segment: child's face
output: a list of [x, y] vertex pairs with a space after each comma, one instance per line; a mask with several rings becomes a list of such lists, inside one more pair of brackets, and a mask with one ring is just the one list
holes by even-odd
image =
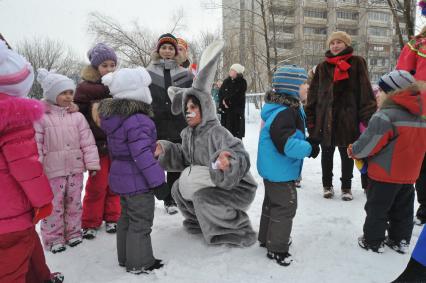
[[187, 58], [187, 51], [182, 45], [178, 45], [178, 52], [183, 55], [183, 57]]
[[185, 117], [186, 115], [186, 120], [189, 126], [193, 128], [200, 124], [202, 120], [201, 116], [201, 112], [199, 106], [195, 105], [192, 101], [193, 100], [189, 99], [186, 106], [186, 110]]
[[299, 91], [300, 100], [303, 102], [307, 100], [307, 97], [309, 86], [307, 83], [305, 83], [301, 85], [300, 84]]
[[238, 74], [235, 70], [231, 69], [229, 72], [229, 76], [233, 79], [235, 79], [236, 78]]
[[159, 50], [159, 54], [162, 59], [172, 59], [175, 57], [176, 53], [176, 51], [173, 45], [166, 43], [162, 45], [161, 46]]
[[74, 94], [73, 90], [67, 90], [62, 92], [57, 96], [56, 100], [56, 104], [61, 107], [69, 107], [73, 101]]
[[387, 98], [387, 94], [381, 89], [379, 89], [379, 93], [377, 97], [376, 98], [377, 103], [379, 110], [382, 107], [383, 103], [386, 99]]
[[107, 60], [103, 62], [98, 66], [98, 70], [101, 76], [103, 76], [111, 72], [114, 72], [116, 68], [116, 63], [114, 61], [110, 60]]
[[342, 52], [347, 47], [345, 43], [342, 41], [337, 39], [330, 41], [330, 50], [333, 55], [336, 55]]

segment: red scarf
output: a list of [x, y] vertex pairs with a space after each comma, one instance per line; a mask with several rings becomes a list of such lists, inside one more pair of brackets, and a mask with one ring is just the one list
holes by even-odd
[[349, 78], [349, 75], [348, 70], [351, 66], [347, 61], [348, 59], [352, 57], [352, 53], [347, 54], [339, 56], [331, 57], [326, 57], [326, 61], [331, 64], [335, 65], [334, 75], [334, 79], [333, 82], [344, 80]]

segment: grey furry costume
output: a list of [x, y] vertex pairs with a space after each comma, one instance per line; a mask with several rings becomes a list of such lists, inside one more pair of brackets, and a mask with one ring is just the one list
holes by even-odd
[[[205, 50], [200, 61], [200, 70], [191, 88], [185, 89], [173, 87], [169, 88], [169, 95], [173, 101], [172, 110], [173, 114], [184, 113], [186, 98], [189, 94], [198, 98], [201, 104], [202, 122], [195, 128], [187, 127], [181, 132], [182, 144], [177, 144], [162, 140], [160, 143], [163, 148], [164, 152], [159, 158], [160, 164], [168, 171], [183, 171], [187, 166], [198, 165], [208, 167], [211, 179], [216, 186], [203, 188], [195, 193], [192, 201], [188, 201], [183, 198], [179, 189], [179, 182], [175, 182], [172, 190], [172, 194], [181, 212], [185, 218], [183, 225], [191, 233], [202, 233], [208, 244], [228, 244], [240, 246], [251, 246], [256, 240], [256, 235], [252, 228], [246, 211], [254, 198], [257, 184], [249, 171], [250, 167], [250, 159], [240, 139], [234, 138], [228, 130], [221, 126], [217, 118], [214, 103], [210, 95], [210, 90], [214, 77], [219, 56], [223, 46], [223, 41], [216, 41]], [[224, 171], [212, 169], [212, 165], [223, 150], [231, 153], [230, 168]]]

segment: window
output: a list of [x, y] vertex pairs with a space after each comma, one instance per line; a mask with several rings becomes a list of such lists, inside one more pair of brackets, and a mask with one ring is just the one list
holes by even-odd
[[384, 37], [389, 36], [389, 30], [388, 28], [378, 27], [369, 27], [368, 29], [368, 33], [369, 35], [378, 36], [382, 36]]
[[288, 17], [289, 16], [294, 16], [294, 9], [292, 9], [284, 7], [272, 7], [271, 12], [273, 15], [278, 16]]
[[359, 16], [359, 14], [358, 12], [344, 11], [337, 11], [337, 18], [341, 19], [352, 20], [358, 20]]
[[371, 11], [373, 12], [369, 12], [368, 15], [369, 20], [374, 21], [386, 22], [386, 23], [390, 21], [390, 14], [382, 12]]
[[327, 11], [313, 10], [304, 10], [304, 16], [306, 17], [321, 18], [326, 19], [327, 17]]
[[389, 62], [390, 64], [389, 58], [383, 58], [378, 57], [374, 58], [370, 58], [369, 61], [371, 66], [384, 67], [389, 67]]
[[[294, 34], [294, 27], [292, 26], [276, 25], [275, 26], [275, 31], [278, 33], [287, 33]], [[269, 29], [272, 33], [274, 28], [271, 22], [270, 24]]]
[[307, 35], [312, 35], [316, 34], [321, 35], [326, 35], [327, 33], [327, 28], [313, 27], [304, 27], [304, 34]]
[[313, 51], [317, 52], [321, 52], [325, 50], [324, 46], [324, 42], [322, 41], [305, 41], [304, 44], [304, 49]]
[[339, 0], [336, 2], [343, 4], [359, 4], [359, 0]]
[[349, 34], [349, 35], [353, 35], [354, 36], [358, 35], [358, 29], [356, 28], [339, 28], [339, 30], [343, 31]]
[[390, 46], [386, 45], [373, 45], [375, 44], [371, 45], [370, 44], [369, 49], [370, 51], [383, 52], [389, 52], [390, 50]]
[[277, 48], [286, 49], [293, 49], [294, 47], [294, 43], [292, 42], [288, 42], [278, 41], [276, 42], [276, 46]]

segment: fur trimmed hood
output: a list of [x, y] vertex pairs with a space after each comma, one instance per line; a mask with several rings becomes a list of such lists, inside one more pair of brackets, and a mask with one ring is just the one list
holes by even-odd
[[[151, 54], [152, 63], [155, 64], [161, 64], [161, 61], [162, 59], [159, 54], [155, 49]], [[186, 61], [186, 58], [182, 57], [184, 56], [179, 56], [179, 54], [177, 54], [171, 61], [172, 61], [176, 64], [180, 66], [182, 63]]]
[[110, 98], [102, 100], [99, 104], [98, 111], [101, 117], [110, 117], [116, 115], [121, 117], [126, 118], [138, 113], [148, 115], [146, 116], [152, 117], [154, 116], [153, 111], [151, 105], [147, 104], [143, 102], [134, 100], [126, 99], [115, 99]]
[[293, 108], [300, 108], [301, 104], [300, 100], [292, 96], [279, 94], [276, 93], [272, 90], [270, 90], [265, 93], [265, 102], [268, 103], [273, 103], [287, 106]]
[[44, 106], [42, 103], [34, 99], [12, 97], [5, 94], [0, 93], [0, 131], [2, 131], [6, 128], [11, 126], [15, 126], [24, 125], [29, 123], [33, 123], [41, 119], [45, 111]]
[[101, 81], [101, 77], [102, 78], [98, 70], [96, 70], [93, 66], [89, 65], [86, 65], [82, 70], [80, 74], [82, 80], [96, 83]]

